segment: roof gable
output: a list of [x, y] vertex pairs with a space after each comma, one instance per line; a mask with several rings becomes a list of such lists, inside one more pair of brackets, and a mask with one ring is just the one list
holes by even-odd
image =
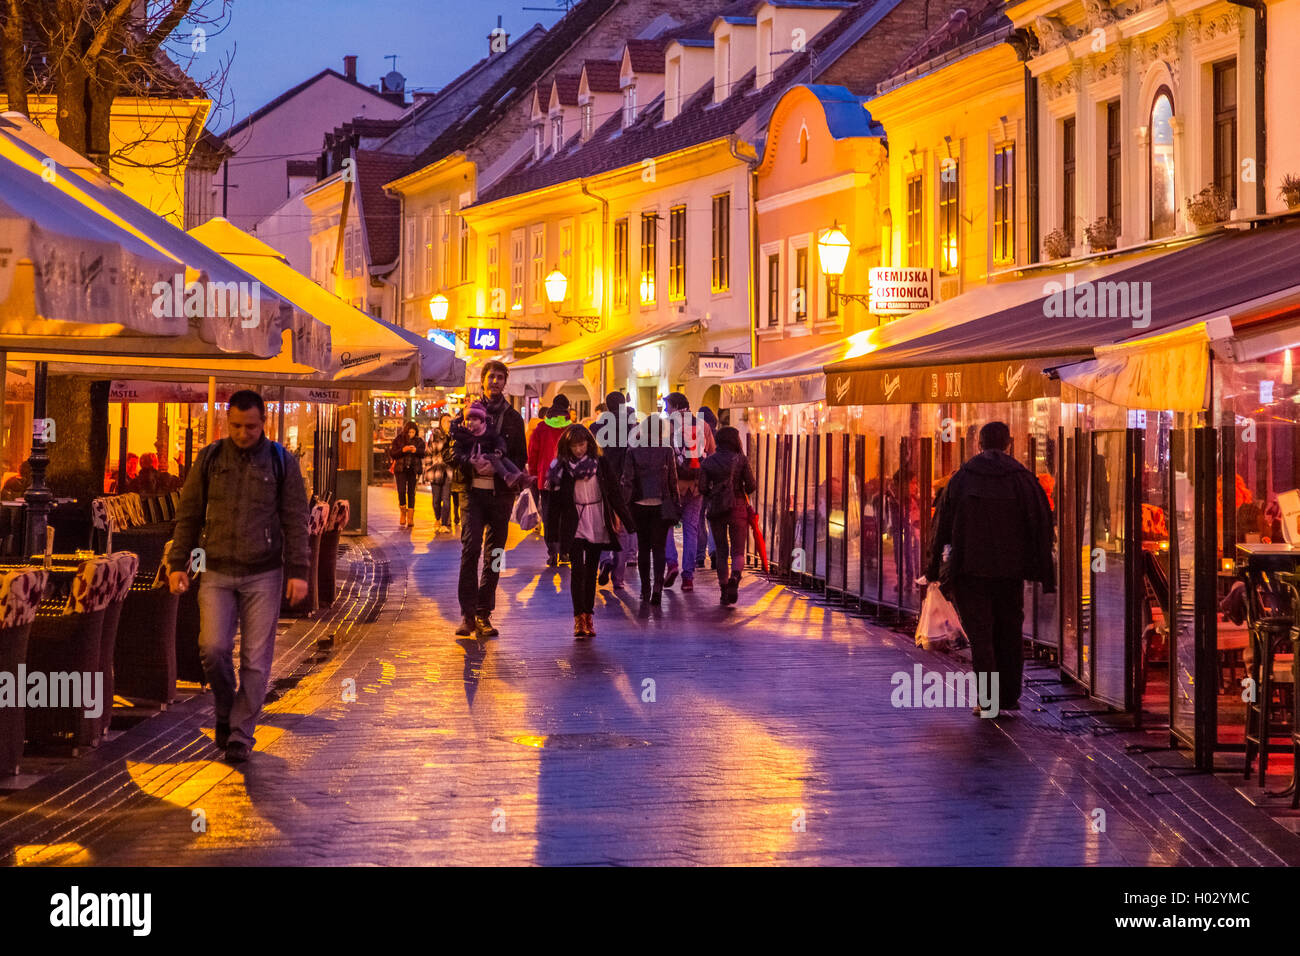
[[391, 105], [391, 101], [360, 81], [349, 79], [331, 68], [327, 68], [289, 89], [266, 104], [235, 123], [220, 135], [221, 139], [227, 141], [235, 134], [262, 118], [279, 109], [311, 87], [330, 77], [351, 85], [374, 96], [376, 100]]

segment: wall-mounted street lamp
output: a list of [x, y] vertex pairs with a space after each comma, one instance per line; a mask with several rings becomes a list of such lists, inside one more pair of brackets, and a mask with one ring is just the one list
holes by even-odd
[[823, 273], [828, 279], [827, 286], [828, 292], [840, 299], [853, 301], [867, 308], [870, 296], [866, 293], [849, 293], [838, 289], [838, 280], [843, 276], [851, 248], [851, 242], [836, 221], [832, 228], [826, 231], [818, 241], [819, 262]]
[[438, 294], [431, 299], [429, 305], [430, 315], [433, 322], [438, 323], [445, 322], [448, 316], [450, 303], [447, 297], [442, 294]]
[[600, 316], [562, 314], [559, 309], [566, 296], [568, 283], [567, 277], [556, 267], [544, 280], [545, 291], [549, 302], [555, 315], [565, 323], [577, 323], [584, 331], [595, 332], [600, 328], [601, 320]]

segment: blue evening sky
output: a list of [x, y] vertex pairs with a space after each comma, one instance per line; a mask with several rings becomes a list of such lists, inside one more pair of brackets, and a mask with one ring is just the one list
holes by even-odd
[[[207, 127], [217, 133], [286, 90], [327, 67], [343, 72], [343, 56], [358, 55], [358, 80], [375, 85], [392, 67], [386, 55], [397, 54], [396, 69], [406, 77], [407, 91], [437, 89], [487, 54], [488, 36], [501, 15], [503, 28], [514, 38], [524, 34], [535, 22], [549, 28], [557, 22], [560, 14], [547, 12], [557, 0], [233, 0], [226, 30], [207, 37], [207, 50], [186, 67], [200, 81], [214, 69], [204, 61], [233, 54], [223, 100], [228, 104], [211, 116]], [[168, 45], [187, 54], [189, 26], [183, 26]], [[523, 7], [547, 8], [537, 12]]]

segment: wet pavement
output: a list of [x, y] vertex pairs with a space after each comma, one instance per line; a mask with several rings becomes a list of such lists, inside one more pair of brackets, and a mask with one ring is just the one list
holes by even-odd
[[969, 707], [905, 708], [891, 704], [896, 672], [961, 670], [964, 661], [914, 648], [910, 639], [750, 575], [735, 608], [719, 607], [716, 579], [700, 570], [695, 593], [669, 590], [660, 609], [640, 608], [635, 589], [598, 591], [595, 641], [574, 642], [566, 570], [547, 570], [542, 543], [513, 529], [496, 616], [499, 639], [455, 638], [458, 540], [432, 537], [427, 492], [415, 532], [398, 530], [391, 488], [371, 496], [371, 536], [350, 541], [340, 559], [341, 596], [326, 614], [286, 624], [278, 644], [275, 697], [264, 713], [253, 760], [239, 769], [225, 765], [212, 744], [211, 697], [199, 693], [0, 801], [0, 860], [21, 864], [194, 865], [322, 864], [657, 864], [1276, 865], [1300, 862], [1300, 839], [1213, 776], [1190, 773], [1185, 754], [1160, 748], [1163, 735], [1130, 731], [1103, 715], [1066, 717], [1059, 704], [1037, 704], [1056, 672], [1031, 666], [1025, 711], [996, 721], [973, 717]]

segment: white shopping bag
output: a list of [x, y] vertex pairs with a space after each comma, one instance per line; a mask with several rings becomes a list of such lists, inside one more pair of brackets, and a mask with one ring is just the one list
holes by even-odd
[[532, 487], [527, 487], [517, 497], [510, 520], [517, 525], [524, 531], [530, 531], [538, 526], [540, 519], [540, 513]]
[[937, 581], [928, 584], [915, 636], [915, 644], [930, 650], [946, 650], [966, 641], [956, 608], [942, 595]]

